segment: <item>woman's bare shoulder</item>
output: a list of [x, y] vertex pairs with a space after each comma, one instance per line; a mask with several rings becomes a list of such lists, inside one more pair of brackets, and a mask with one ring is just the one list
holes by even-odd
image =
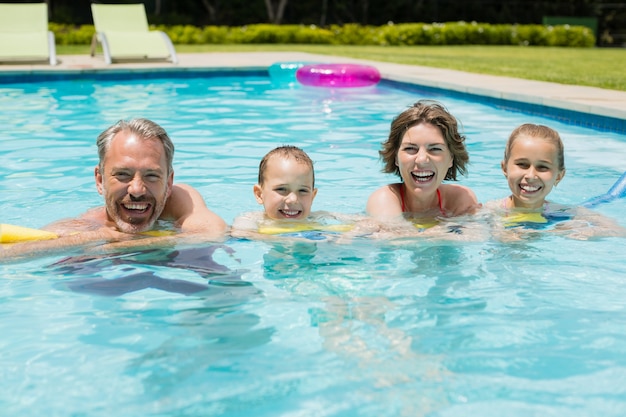
[[473, 191], [469, 187], [457, 184], [442, 184], [440, 187], [442, 194], [443, 203], [445, 212], [453, 216], [456, 216], [466, 214], [472, 214], [482, 207]]

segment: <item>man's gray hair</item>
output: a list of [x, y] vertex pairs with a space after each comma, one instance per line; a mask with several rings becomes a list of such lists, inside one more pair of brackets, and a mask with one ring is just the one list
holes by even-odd
[[104, 168], [104, 160], [109, 149], [112, 141], [116, 134], [125, 131], [132, 133], [144, 139], [159, 139], [163, 145], [168, 168], [168, 176], [173, 170], [174, 145], [164, 129], [156, 123], [150, 120], [142, 118], [138, 118], [127, 121], [122, 119], [104, 131], [99, 135], [96, 142], [97, 144], [99, 159], [99, 165], [101, 172]]

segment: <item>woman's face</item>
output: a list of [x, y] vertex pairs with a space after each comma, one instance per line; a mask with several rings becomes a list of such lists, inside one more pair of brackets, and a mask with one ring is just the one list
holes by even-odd
[[408, 129], [404, 135], [397, 153], [396, 162], [407, 190], [422, 191], [435, 191], [445, 178], [449, 169], [453, 164], [453, 158], [441, 131], [435, 126], [429, 123], [421, 123]]

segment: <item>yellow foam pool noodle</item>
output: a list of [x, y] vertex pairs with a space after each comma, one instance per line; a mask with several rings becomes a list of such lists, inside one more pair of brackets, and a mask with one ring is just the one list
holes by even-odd
[[293, 233], [309, 231], [320, 231], [337, 232], [339, 233], [348, 231], [352, 229], [353, 225], [340, 224], [324, 225], [316, 223], [295, 223], [291, 225], [259, 226], [258, 233], [271, 235], [278, 234]]
[[175, 235], [176, 233], [175, 231], [169, 230], [151, 230], [149, 231], [145, 231], [140, 233], [143, 235], [155, 237], [159, 237]]
[[55, 239], [59, 237], [54, 233], [42, 230], [29, 228], [7, 224], [0, 224], [0, 243], [11, 243], [28, 241]]
[[414, 221], [413, 224], [417, 229], [428, 229], [435, 226], [439, 224], [440, 223], [436, 220], [431, 220], [433, 221], [426, 221], [420, 222]]
[[510, 227], [515, 226], [526, 223], [547, 223], [548, 221], [541, 213], [537, 212], [530, 212], [526, 213], [517, 213], [509, 215], [505, 217], [505, 226]]

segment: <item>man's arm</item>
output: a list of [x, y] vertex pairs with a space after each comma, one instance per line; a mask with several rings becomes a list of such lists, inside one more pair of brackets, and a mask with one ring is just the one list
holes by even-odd
[[127, 239], [132, 236], [114, 230], [109, 228], [102, 228], [98, 230], [88, 231], [81, 231], [54, 239], [41, 241], [34, 241], [10, 244], [0, 244], [0, 262], [11, 261], [15, 261], [31, 257], [38, 256], [51, 255], [55, 253], [66, 251], [67, 249], [86, 246]]
[[174, 184], [163, 214], [164, 219], [172, 220], [176, 226], [180, 228], [182, 232], [187, 233], [199, 234], [209, 238], [218, 238], [223, 236], [227, 229], [227, 225], [225, 221], [207, 207], [203, 198], [197, 190], [190, 186], [185, 184]]

